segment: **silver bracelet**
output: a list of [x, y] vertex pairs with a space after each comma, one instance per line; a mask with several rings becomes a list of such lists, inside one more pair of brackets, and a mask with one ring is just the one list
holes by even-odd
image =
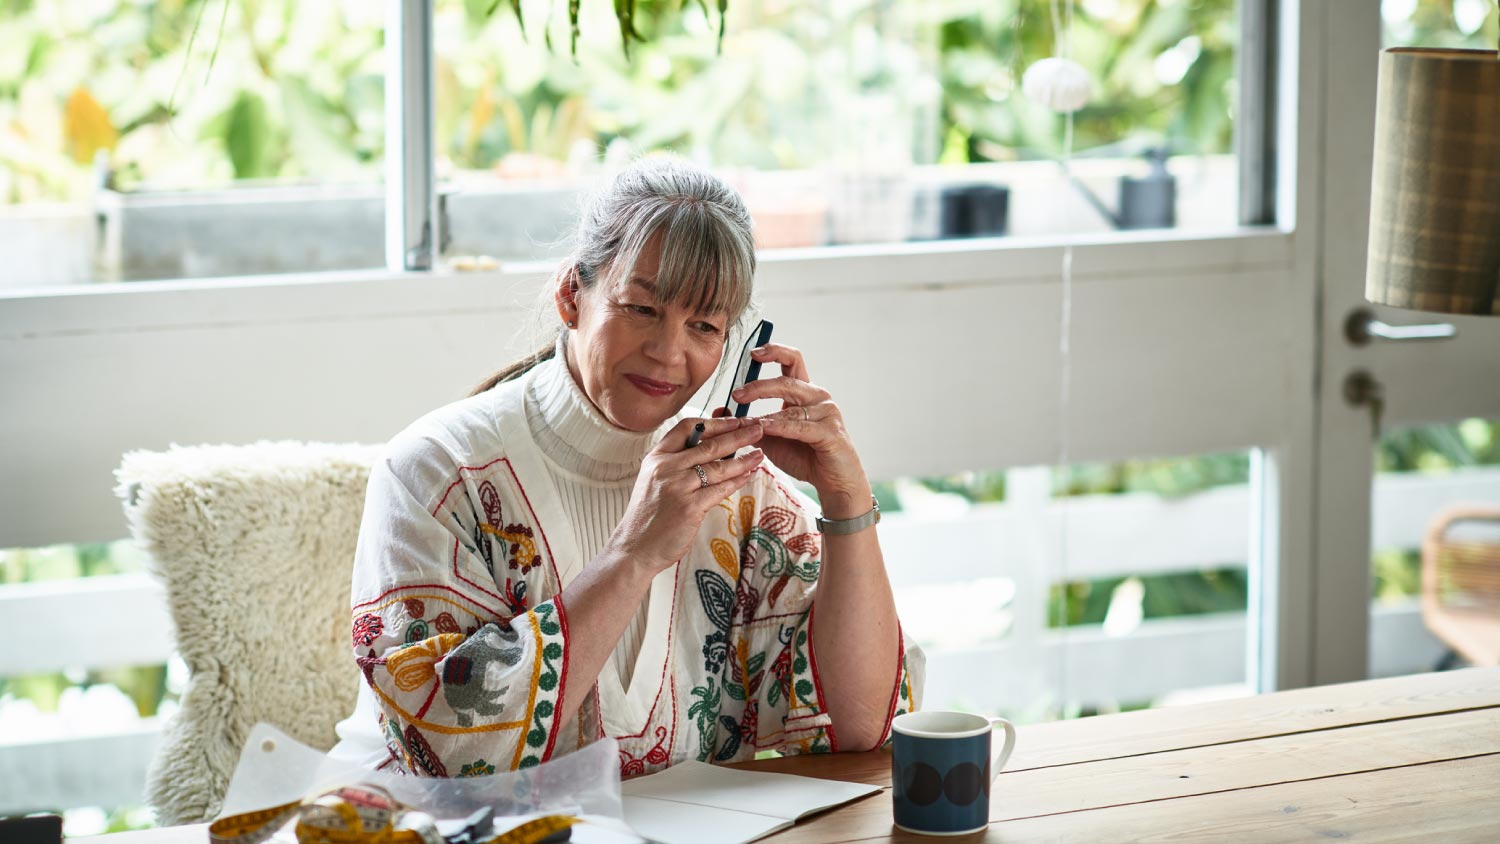
[[816, 520], [816, 525], [819, 532], [825, 535], [846, 535], [858, 532], [879, 523], [880, 519], [879, 501], [872, 494], [872, 506], [869, 511], [859, 516], [848, 519], [826, 519], [820, 514]]

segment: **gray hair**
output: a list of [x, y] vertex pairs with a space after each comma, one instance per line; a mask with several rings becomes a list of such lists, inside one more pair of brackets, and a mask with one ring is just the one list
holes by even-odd
[[[576, 273], [579, 290], [588, 290], [600, 282], [621, 283], [648, 244], [660, 235], [660, 263], [655, 287], [660, 300], [707, 313], [724, 315], [736, 326], [750, 308], [756, 259], [750, 214], [738, 193], [709, 172], [675, 156], [661, 155], [639, 158], [586, 203], [573, 238], [574, 252], [562, 262], [558, 273]], [[470, 394], [476, 394], [518, 377], [555, 354], [555, 340], [490, 377]]]

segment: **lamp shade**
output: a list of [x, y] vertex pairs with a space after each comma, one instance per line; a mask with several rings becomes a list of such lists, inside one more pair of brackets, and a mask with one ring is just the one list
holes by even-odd
[[1404, 308], [1458, 314], [1500, 315], [1500, 62], [1495, 51], [1432, 49], [1392, 49], [1382, 52], [1379, 71], [1366, 297], [1370, 302]]

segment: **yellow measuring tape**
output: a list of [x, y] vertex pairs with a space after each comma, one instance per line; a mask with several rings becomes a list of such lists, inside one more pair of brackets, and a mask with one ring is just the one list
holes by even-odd
[[431, 815], [405, 807], [383, 789], [370, 785], [340, 787], [309, 801], [298, 801], [262, 810], [226, 817], [212, 823], [209, 828], [211, 844], [259, 844], [269, 839], [288, 822], [296, 818], [295, 834], [299, 844], [471, 844], [551, 844], [568, 840], [576, 818], [560, 815], [543, 816], [496, 835], [489, 834], [487, 814], [481, 830], [472, 826], [448, 840], [440, 834]]

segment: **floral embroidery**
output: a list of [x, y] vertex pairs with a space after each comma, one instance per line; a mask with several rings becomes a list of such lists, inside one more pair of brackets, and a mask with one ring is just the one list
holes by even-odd
[[[382, 725], [398, 766], [421, 775], [478, 776], [541, 764], [559, 743], [582, 746], [599, 735], [599, 699], [590, 693], [562, 738], [558, 707], [567, 675], [567, 626], [563, 605], [552, 600], [557, 578], [543, 562], [550, 524], [538, 522], [523, 491], [501, 458], [484, 466], [464, 467], [435, 507], [419, 514], [430, 519], [432, 558], [394, 582], [360, 585], [352, 632], [357, 662], [381, 701]], [[686, 557], [676, 597], [681, 634], [672, 644], [672, 668], [646, 732], [621, 743], [620, 770], [625, 777], [656, 770], [684, 757], [716, 762], [744, 761], [766, 747], [791, 753], [831, 751], [834, 740], [814, 669], [810, 609], [820, 565], [821, 537], [812, 532], [805, 504], [762, 471], [748, 494], [727, 498]], [[883, 702], [895, 714], [913, 709], [913, 691], [904, 665], [897, 686]]]
[[407, 627], [405, 635], [405, 643], [410, 644], [429, 638], [429, 626], [425, 620], [418, 619], [411, 622]]
[[463, 766], [459, 775], [461, 777], [474, 777], [491, 775], [495, 773], [496, 767], [492, 764], [488, 764], [482, 757], [474, 762]]
[[[808, 671], [809, 663], [804, 649], [809, 638], [806, 629], [797, 631], [796, 638], [796, 648], [793, 659], [793, 671], [797, 674], [804, 674]], [[794, 687], [797, 697], [804, 701], [811, 702], [814, 696], [814, 687], [812, 681], [804, 677], [795, 681]]]
[[695, 580], [699, 591], [701, 604], [706, 615], [719, 630], [727, 632], [731, 624], [731, 616], [735, 598], [734, 591], [721, 575], [709, 570], [697, 570], [695, 574]]
[[694, 686], [689, 694], [697, 700], [688, 708], [688, 718], [695, 722], [699, 736], [699, 761], [706, 761], [713, 750], [717, 735], [717, 728], [721, 702], [719, 690], [715, 688], [714, 677], [709, 675], [704, 686]]
[[513, 580], [507, 576], [504, 582], [504, 593], [503, 597], [508, 610], [515, 615], [523, 614], [528, 610], [527, 599], [527, 585], [525, 580]]
[[353, 624], [353, 640], [356, 646], [369, 646], [383, 633], [384, 623], [380, 616], [366, 613], [358, 617]]
[[390, 654], [385, 661], [385, 667], [392, 678], [397, 689], [406, 692], [415, 691], [436, 679], [435, 663], [464, 640], [462, 636], [449, 634], [415, 642]]
[[645, 773], [648, 765], [659, 767], [667, 764], [670, 757], [665, 745], [668, 734], [667, 727], [659, 724], [653, 733], [657, 740], [644, 757], [635, 757], [623, 748], [619, 752], [621, 763], [621, 777], [627, 777], [635, 776]]
[[533, 530], [528, 526], [517, 524], [504, 525], [500, 500], [497, 490], [490, 481], [484, 481], [479, 488], [481, 503], [485, 511], [485, 523], [480, 526], [481, 531], [497, 538], [506, 544], [509, 566], [525, 574], [541, 563], [541, 556], [537, 554]]
[[402, 735], [403, 745], [411, 762], [409, 766], [422, 771], [431, 776], [447, 778], [448, 774], [446, 769], [423, 735], [413, 726], [408, 726]]
[[716, 562], [732, 580], [739, 577], [739, 565], [738, 558], [731, 543], [721, 538], [714, 538], [710, 543], [710, 550]]
[[705, 669], [712, 674], [717, 674], [723, 666], [727, 656], [728, 650], [727, 637], [725, 631], [719, 630], [711, 633], [705, 640], [702, 650], [705, 661]]

